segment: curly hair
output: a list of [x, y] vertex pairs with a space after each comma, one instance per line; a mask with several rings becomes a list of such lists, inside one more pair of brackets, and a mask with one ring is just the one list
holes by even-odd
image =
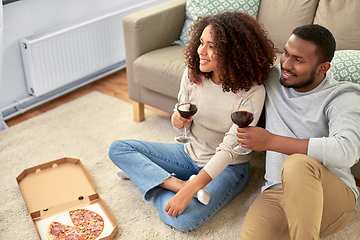
[[211, 24], [212, 32], [215, 49], [214, 54], [216, 54], [217, 66], [220, 71], [220, 80], [222, 84], [223, 91], [227, 92], [231, 91], [235, 93], [243, 89], [249, 91], [256, 81], [260, 86], [268, 76], [271, 68], [276, 58], [276, 50], [272, 41], [268, 38], [266, 29], [258, 21], [248, 14], [236, 11], [228, 11], [212, 15], [199, 17], [194, 23], [190, 29], [189, 34], [189, 41], [184, 50], [184, 55], [187, 67], [194, 70], [192, 71], [195, 77], [204, 74], [206, 78], [210, 78], [211, 73], [202, 73], [199, 68], [200, 59], [197, 50], [200, 44], [200, 38], [204, 29]]

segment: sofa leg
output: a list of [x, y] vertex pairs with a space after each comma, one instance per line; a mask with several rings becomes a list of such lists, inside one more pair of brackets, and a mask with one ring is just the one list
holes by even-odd
[[144, 105], [143, 103], [135, 102], [133, 102], [133, 107], [134, 119], [136, 122], [140, 122], [145, 120]]

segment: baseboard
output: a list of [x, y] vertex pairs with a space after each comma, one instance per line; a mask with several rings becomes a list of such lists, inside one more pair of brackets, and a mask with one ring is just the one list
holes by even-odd
[[24, 99], [19, 100], [16, 102], [4, 107], [0, 110], [2, 113], [4, 120], [7, 120], [23, 113], [38, 106], [79, 88], [93, 82], [119, 70], [124, 69], [126, 65], [126, 61], [125, 60], [118, 63], [108, 67], [93, 74], [77, 81], [46, 94], [38, 97], [30, 95]]

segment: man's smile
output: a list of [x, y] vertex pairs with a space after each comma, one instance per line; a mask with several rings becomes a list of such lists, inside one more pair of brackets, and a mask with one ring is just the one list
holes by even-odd
[[296, 77], [296, 74], [283, 69], [282, 68], [281, 74], [282, 78], [287, 79], [294, 77]]

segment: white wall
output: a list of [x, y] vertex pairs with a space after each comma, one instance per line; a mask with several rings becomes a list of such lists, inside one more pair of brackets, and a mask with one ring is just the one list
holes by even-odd
[[[0, 75], [1, 77], [2, 70], [2, 64], [3, 60], [2, 55], [2, 51], [3, 33], [3, 16], [2, 5], [2, 1], [0, 4]], [[0, 113], [0, 131], [5, 129], [6, 127], [6, 125], [3, 119], [1, 112]], [[0, 90], [1, 88], [1, 78], [0, 79]]]
[[22, 0], [20, 1], [11, 3], [3, 6], [4, 23], [3, 46], [3, 69], [0, 81], [0, 109], [4, 110], [8, 106], [12, 105], [16, 102], [29, 98], [30, 94], [27, 91], [25, 76], [19, 44], [19, 39], [25, 37], [33, 35], [41, 31], [66, 23], [70, 21], [79, 19], [109, 10], [110, 11], [117, 9], [127, 8], [137, 6], [134, 10], [140, 9], [169, 1], [170, 0]]

